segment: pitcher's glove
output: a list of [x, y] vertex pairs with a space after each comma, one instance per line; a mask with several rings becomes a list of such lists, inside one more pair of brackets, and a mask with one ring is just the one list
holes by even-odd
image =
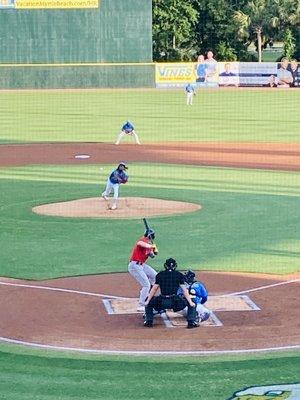
[[128, 176], [129, 175], [125, 174], [124, 175], [120, 180], [119, 178], [119, 183], [122, 184], [126, 184], [128, 180]]

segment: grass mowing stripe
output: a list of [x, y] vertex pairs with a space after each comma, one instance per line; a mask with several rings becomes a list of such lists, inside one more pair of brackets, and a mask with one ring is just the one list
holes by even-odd
[[[71, 92], [63, 91], [54, 93], [34, 91], [30, 92], [0, 92], [0, 113], [2, 124], [0, 142], [69, 141], [89, 141], [114, 142], [124, 120], [133, 119], [143, 142], [188, 141], [197, 141], [300, 142], [298, 127], [300, 123], [299, 108], [300, 100], [297, 92], [293, 90], [282, 91], [262, 90], [199, 90], [194, 106], [186, 108], [184, 90], [122, 90], [112, 89], [109, 94], [105, 90], [94, 92], [85, 91]], [[11, 111], [17, 109], [18, 113]]]
[[[300, 195], [300, 181], [299, 174], [295, 172], [269, 171], [261, 170], [245, 170], [230, 168], [226, 168], [168, 165], [156, 165], [151, 166], [151, 174], [148, 174], [149, 166], [142, 164], [133, 164], [131, 167], [130, 182], [130, 186], [143, 186], [161, 188], [183, 188], [186, 190], [211, 190], [256, 193], [274, 194], [279, 195]], [[51, 167], [53, 166], [44, 166], [4, 168], [0, 169], [0, 179], [8, 179], [12, 178], [16, 179], [49, 181], [66, 182], [77, 182], [89, 184], [98, 184], [104, 186], [106, 180], [113, 166], [104, 165], [100, 171], [98, 166], [71, 167], [67, 166]], [[145, 176], [148, 176], [146, 183]], [[175, 174], [176, 180], [173, 179]]]
[[230, 359], [217, 360], [213, 359], [189, 358], [181, 359], [173, 358], [166, 361], [162, 358], [154, 359], [144, 358], [118, 359], [113, 358], [107, 359], [72, 359], [65, 357], [46, 357], [40, 356], [11, 354], [0, 352], [0, 364], [2, 373], [1, 392], [7, 400], [21, 398], [21, 395], [39, 399], [56, 398], [63, 400], [73, 398], [91, 399], [100, 398], [113, 400], [122, 398], [127, 399], [149, 399], [149, 393], [153, 399], [162, 398], [167, 399], [179, 399], [183, 396], [194, 398], [200, 397], [206, 400], [226, 400], [237, 390], [247, 386], [271, 383], [294, 383], [297, 379], [297, 363], [300, 357], [290, 356], [282, 356], [278, 359], [271, 357], [262, 358], [250, 357], [244, 361], [236, 358], [234, 362]]

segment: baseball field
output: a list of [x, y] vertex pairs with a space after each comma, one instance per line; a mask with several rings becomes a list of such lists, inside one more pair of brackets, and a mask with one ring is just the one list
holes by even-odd
[[[0, 241], [1, 253], [0, 284], [0, 344], [1, 396], [5, 399], [165, 399], [198, 398], [203, 400], [256, 399], [260, 398], [299, 399], [300, 311], [299, 303], [300, 271], [299, 263], [300, 247], [300, 134], [299, 93], [295, 90], [241, 89], [199, 90], [192, 107], [186, 106], [184, 90], [96, 90], [0, 91], [1, 132], [0, 137]], [[140, 289], [127, 272], [128, 259], [136, 239], [143, 234], [142, 217], [148, 217], [156, 232], [159, 254], [150, 264], [159, 271], [167, 257], [175, 257], [181, 270], [193, 269], [208, 288], [215, 320], [192, 331], [175, 322], [168, 324], [158, 316], [153, 329], [144, 329], [141, 315], [130, 309]], [[105, 207], [101, 195], [109, 173], [121, 160], [128, 163], [129, 182], [121, 187], [121, 198], [118, 210], [97, 212]], [[122, 125], [128, 119], [133, 122], [142, 144], [138, 147], [129, 136], [118, 147], [114, 143]], [[54, 214], [34, 212], [36, 207], [49, 205], [56, 210]], [[176, 211], [173, 202], [178, 202], [183, 206]], [[96, 205], [96, 214], [90, 214], [90, 208]], [[250, 394], [245, 388], [256, 388]], [[196, 206], [192, 211], [186, 205]]]

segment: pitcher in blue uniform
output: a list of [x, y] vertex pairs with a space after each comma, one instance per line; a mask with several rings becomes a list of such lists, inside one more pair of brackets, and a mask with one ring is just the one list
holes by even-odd
[[120, 184], [125, 184], [128, 180], [128, 176], [126, 172], [124, 171], [128, 169], [128, 168], [126, 164], [127, 163], [121, 162], [116, 169], [112, 171], [112, 172], [107, 180], [106, 187], [105, 191], [102, 193], [102, 197], [107, 201], [109, 200], [109, 196], [112, 190], [114, 194], [113, 196], [113, 200], [112, 204], [109, 208], [113, 210], [117, 209], [117, 205], [119, 194], [119, 190]]

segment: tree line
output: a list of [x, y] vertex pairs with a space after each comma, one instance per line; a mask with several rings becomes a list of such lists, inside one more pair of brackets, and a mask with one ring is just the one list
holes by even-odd
[[[262, 61], [262, 52], [269, 44], [271, 48], [276, 40], [284, 42], [283, 55], [289, 58], [296, 58], [300, 61], [300, 0], [294, 0], [160, 0], [152, 0], [153, 8], [153, 61], [194, 61], [197, 54], [204, 54], [210, 49], [216, 54], [219, 61]], [[250, 44], [255, 44], [258, 56], [249, 53], [248, 48]]]

